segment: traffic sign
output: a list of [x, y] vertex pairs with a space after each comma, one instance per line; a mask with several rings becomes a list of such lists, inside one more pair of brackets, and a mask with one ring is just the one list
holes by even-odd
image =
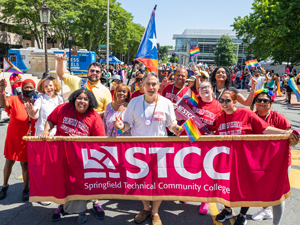
[[106, 48], [108, 46], [106, 45], [99, 45], [99, 48]]

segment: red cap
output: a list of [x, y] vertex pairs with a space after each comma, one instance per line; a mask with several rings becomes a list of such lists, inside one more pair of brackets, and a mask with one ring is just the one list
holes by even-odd
[[31, 79], [27, 79], [23, 81], [21, 87], [23, 88], [24, 85], [29, 82], [33, 84], [35, 89], [36, 87], [36, 86], [35, 82]]

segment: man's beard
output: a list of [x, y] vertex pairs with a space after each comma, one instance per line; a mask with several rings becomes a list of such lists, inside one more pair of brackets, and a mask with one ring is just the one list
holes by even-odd
[[95, 82], [100, 81], [100, 77], [99, 79], [92, 80], [91, 77], [87, 77], [88, 80], [92, 82]]

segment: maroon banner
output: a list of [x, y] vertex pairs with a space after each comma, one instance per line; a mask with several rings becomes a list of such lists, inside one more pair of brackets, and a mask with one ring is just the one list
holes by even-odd
[[[272, 136], [261, 135], [245, 136], [203, 136], [191, 145], [187, 137], [171, 137], [149, 138], [128, 137], [124, 138], [77, 138], [55, 137], [46, 142], [33, 137], [27, 137], [28, 155], [28, 162], [30, 182], [30, 201], [52, 201], [62, 204], [72, 200], [109, 199], [154, 200], [179, 200], [203, 202], [219, 202], [232, 207], [243, 206], [270, 206], [278, 204], [290, 196], [290, 189], [288, 177], [288, 140]], [[237, 140], [227, 139], [232, 137]], [[250, 140], [242, 140], [246, 138]]]
[[175, 114], [176, 116], [181, 118], [186, 121], [191, 118], [195, 123], [197, 127], [203, 131], [208, 134], [211, 134], [211, 132], [209, 131], [198, 117], [187, 104], [181, 97], [180, 101], [179, 99], [176, 104], [178, 105], [178, 106], [175, 111]]

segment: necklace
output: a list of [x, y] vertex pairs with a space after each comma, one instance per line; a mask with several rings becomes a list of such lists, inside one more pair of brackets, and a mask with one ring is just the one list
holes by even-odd
[[158, 99], [158, 95], [155, 102], [155, 105], [151, 119], [147, 119], [146, 117], [145, 106], [145, 95], [144, 97], [143, 105], [144, 113], [145, 125], [147, 126], [151, 125], [153, 118], [153, 117], [155, 113], [156, 108]]
[[[173, 95], [175, 84], [174, 84], [172, 88], [171, 102], [172, 100], [172, 103], [174, 99]], [[180, 92], [184, 89], [185, 86], [183, 86], [175, 96], [176, 98], [178, 96]]]

